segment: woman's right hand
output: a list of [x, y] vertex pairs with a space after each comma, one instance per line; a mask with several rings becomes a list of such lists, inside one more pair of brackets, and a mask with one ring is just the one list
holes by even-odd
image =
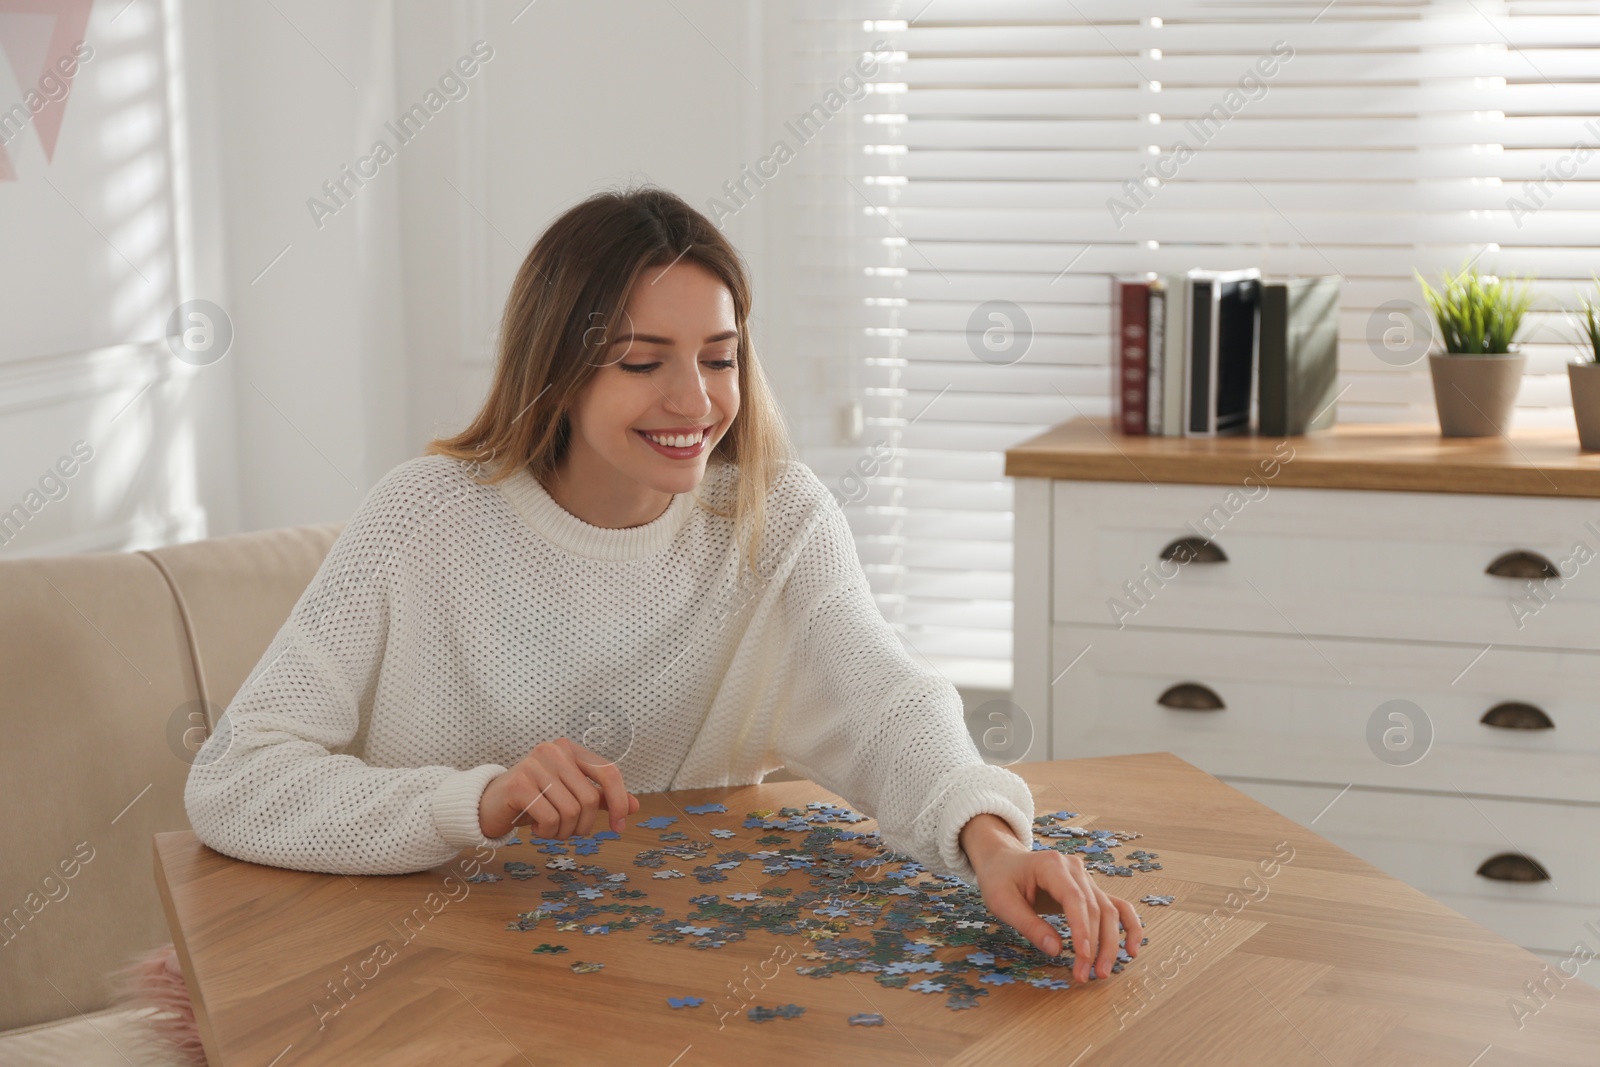
[[622, 776], [615, 764], [566, 737], [538, 744], [520, 762], [489, 782], [480, 800], [480, 828], [487, 838], [500, 837], [519, 825], [531, 825], [538, 836], [555, 839], [591, 834], [600, 808], [609, 810], [611, 829], [621, 832], [626, 816], [638, 810], [641, 802], [624, 788]]

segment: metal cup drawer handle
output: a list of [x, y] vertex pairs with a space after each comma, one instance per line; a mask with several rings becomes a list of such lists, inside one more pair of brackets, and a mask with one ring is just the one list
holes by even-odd
[[1558, 569], [1548, 558], [1536, 552], [1519, 549], [1503, 553], [1491, 562], [1486, 569], [1486, 573], [1495, 576], [1524, 580], [1560, 578]]
[[1527, 730], [1553, 729], [1555, 725], [1549, 715], [1537, 706], [1520, 702], [1503, 702], [1486, 711], [1479, 721], [1483, 724], [1500, 729]]
[[1158, 557], [1164, 561], [1173, 561], [1180, 564], [1197, 563], [1219, 563], [1229, 561], [1226, 554], [1215, 542], [1192, 536], [1185, 536], [1172, 541], [1162, 549]]
[[1170, 709], [1184, 711], [1212, 711], [1225, 710], [1225, 704], [1215, 691], [1200, 683], [1186, 682], [1170, 686], [1158, 699], [1159, 704]]
[[1484, 861], [1475, 873], [1490, 880], [1506, 882], [1541, 882], [1551, 880], [1548, 871], [1539, 863], [1530, 857], [1516, 853], [1500, 853]]

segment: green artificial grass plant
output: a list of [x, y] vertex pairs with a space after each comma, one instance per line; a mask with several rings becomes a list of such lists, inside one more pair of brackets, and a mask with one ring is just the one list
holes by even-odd
[[1533, 299], [1524, 280], [1521, 286], [1513, 286], [1515, 275], [1504, 279], [1492, 276], [1481, 276], [1468, 263], [1457, 273], [1443, 272], [1443, 291], [1435, 291], [1422, 276], [1414, 270], [1445, 343], [1447, 355], [1503, 354], [1507, 352]]
[[[1588, 345], [1588, 360], [1600, 364], [1600, 301], [1586, 297], [1580, 297], [1579, 308], [1584, 320], [1580, 344]], [[1600, 277], [1595, 277], [1592, 273], [1595, 282], [1596, 292], [1600, 294]]]

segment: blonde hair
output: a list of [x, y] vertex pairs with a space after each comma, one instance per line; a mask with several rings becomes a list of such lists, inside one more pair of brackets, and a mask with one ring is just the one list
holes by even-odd
[[670, 191], [647, 185], [633, 189], [595, 194], [569, 209], [548, 226], [525, 258], [513, 282], [502, 318], [495, 374], [482, 409], [465, 431], [429, 442], [425, 454], [444, 454], [471, 465], [480, 484], [496, 484], [523, 466], [543, 484], [564, 455], [570, 438], [569, 415], [580, 393], [598, 369], [608, 339], [623, 333], [625, 303], [635, 281], [648, 269], [682, 260], [695, 261], [720, 279], [732, 296], [738, 333], [737, 377], [741, 400], [738, 413], [712, 455], [737, 469], [737, 489], [731, 510], [695, 494], [702, 507], [735, 521], [736, 538], [753, 570], [764, 521], [766, 497], [791, 449], [778, 409], [762, 373], [748, 332], [752, 292], [742, 257], [710, 220]]

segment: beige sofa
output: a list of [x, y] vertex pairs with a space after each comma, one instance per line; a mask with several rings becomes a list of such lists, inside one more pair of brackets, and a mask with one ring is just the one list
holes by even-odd
[[136, 1047], [146, 1028], [139, 1011], [113, 1009], [109, 974], [134, 956], [171, 940], [152, 873], [152, 834], [189, 828], [182, 793], [193, 751], [256, 664], [339, 534], [340, 523], [240, 535], [147, 551], [0, 561], [0, 803], [5, 813], [4, 859], [0, 867], [0, 1064], [149, 1064], [175, 1061]]

